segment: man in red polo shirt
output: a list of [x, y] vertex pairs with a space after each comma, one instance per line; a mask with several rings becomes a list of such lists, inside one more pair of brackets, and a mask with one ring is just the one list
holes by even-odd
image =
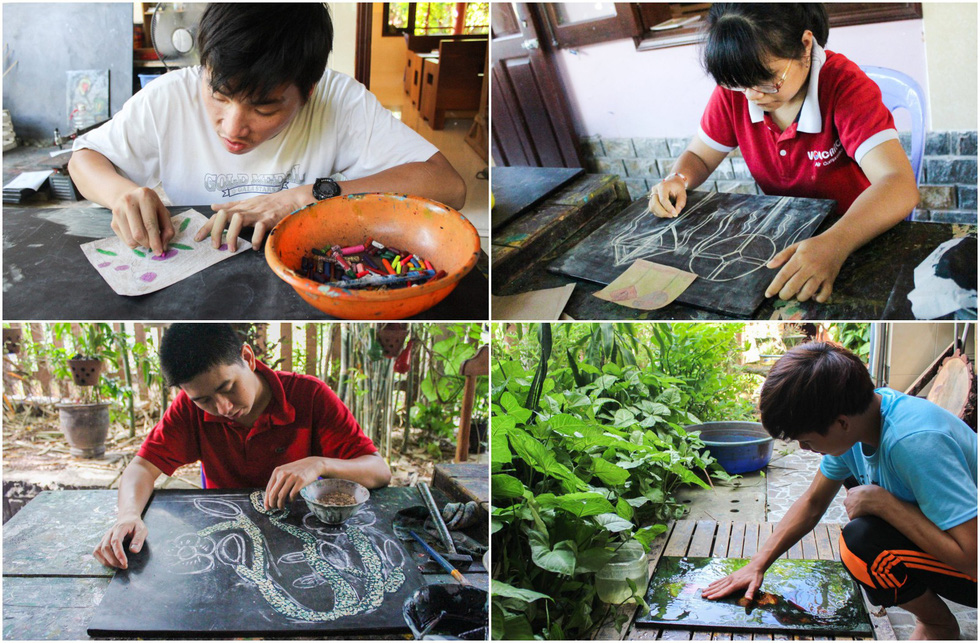
[[350, 411], [326, 384], [311, 376], [273, 371], [257, 360], [250, 346], [227, 324], [175, 324], [165, 333], [160, 350], [161, 368], [168, 383], [182, 389], [122, 475], [119, 489], [117, 521], [92, 553], [104, 565], [125, 569], [128, 564], [123, 542], [130, 537], [129, 551], [139, 553], [148, 533], [141, 516], [160, 474], [171, 475], [181, 465], [201, 461], [208, 488], [265, 488], [265, 508], [281, 508], [294, 499], [302, 488], [322, 476], [352, 480], [372, 489], [387, 485], [391, 475], [387, 464], [359, 426]]

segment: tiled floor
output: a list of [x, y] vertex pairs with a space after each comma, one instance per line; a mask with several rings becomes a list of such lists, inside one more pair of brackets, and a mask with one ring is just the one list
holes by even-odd
[[[467, 186], [467, 196], [465, 205], [461, 211], [473, 224], [479, 233], [484, 251], [489, 252], [489, 200], [488, 159], [482, 159], [465, 141], [465, 137], [473, 123], [473, 118], [454, 118], [452, 113], [447, 115], [444, 130], [433, 130], [429, 125], [411, 105], [408, 96], [400, 91], [400, 86], [396, 89], [387, 90], [379, 88], [375, 93], [382, 104], [390, 110], [405, 123], [438, 148], [442, 152], [465, 181]], [[476, 176], [480, 172], [483, 179]]]

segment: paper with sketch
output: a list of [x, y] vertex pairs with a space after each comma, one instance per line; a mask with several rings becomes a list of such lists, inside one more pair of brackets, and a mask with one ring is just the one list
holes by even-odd
[[643, 310], [655, 310], [668, 305], [684, 292], [697, 277], [694, 273], [681, 270], [676, 268], [639, 259], [607, 286], [593, 295], [598, 298], [632, 308]]
[[163, 256], [155, 256], [146, 248], [131, 249], [119, 238], [114, 236], [82, 244], [81, 248], [87, 258], [118, 295], [135, 296], [151, 293], [176, 283], [214, 264], [251, 248], [249, 243], [240, 243], [236, 253], [230, 252], [225, 243], [217, 250], [213, 248], [209, 237], [200, 242], [194, 241], [194, 236], [207, 221], [207, 217], [192, 209], [171, 217], [176, 234]]

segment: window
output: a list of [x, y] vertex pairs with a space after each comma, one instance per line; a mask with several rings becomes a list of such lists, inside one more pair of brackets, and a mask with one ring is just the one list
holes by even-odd
[[383, 36], [395, 36], [407, 33], [414, 36], [443, 36], [485, 34], [489, 33], [489, 2], [462, 2], [458, 3], [384, 3], [385, 22], [383, 28]]

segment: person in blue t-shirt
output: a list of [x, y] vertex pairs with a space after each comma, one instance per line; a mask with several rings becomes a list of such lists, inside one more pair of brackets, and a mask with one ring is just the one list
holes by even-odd
[[768, 540], [744, 568], [707, 586], [701, 596], [713, 600], [741, 590], [751, 601], [771, 564], [815, 527], [843, 484], [848, 490], [844, 505], [851, 521], [844, 526], [839, 545], [842, 562], [873, 603], [884, 606], [898, 605], [917, 617], [912, 639], [958, 639], [958, 622], [940, 597], [968, 606], [977, 606], [977, 434], [959, 418], [926, 400], [885, 388], [875, 389], [867, 369], [856, 355], [832, 343], [814, 342], [790, 350], [772, 367], [759, 398], [762, 424], [773, 437], [799, 441], [801, 448], [822, 454], [821, 467], [807, 491], [794, 503]]

